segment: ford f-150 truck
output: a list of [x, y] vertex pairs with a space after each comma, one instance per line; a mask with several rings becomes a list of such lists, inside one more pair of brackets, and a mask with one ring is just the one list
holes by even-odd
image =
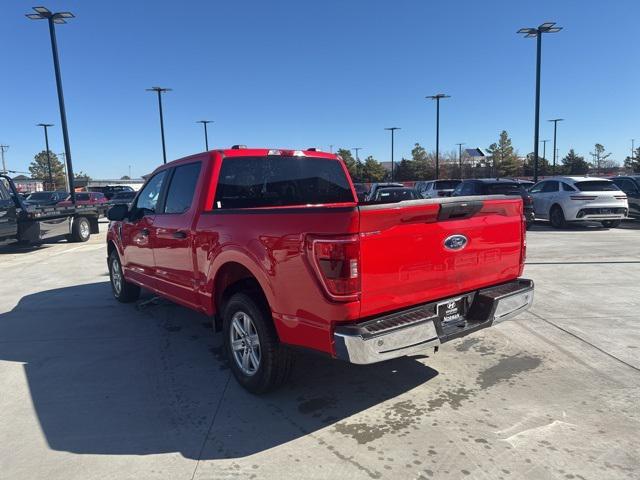
[[123, 302], [136, 301], [142, 287], [182, 305], [213, 317], [216, 328], [223, 331], [225, 347], [234, 376], [249, 391], [259, 393], [276, 387], [286, 379], [292, 364], [292, 347], [302, 347], [357, 364], [374, 363], [414, 353], [506, 320], [529, 308], [533, 300], [533, 281], [519, 278], [524, 268], [526, 227], [521, 197], [496, 196], [423, 199], [392, 203], [360, 203], [342, 158], [315, 150], [251, 149], [236, 147], [198, 154], [158, 167], [130, 205], [116, 205], [109, 210], [108, 265], [114, 297]]

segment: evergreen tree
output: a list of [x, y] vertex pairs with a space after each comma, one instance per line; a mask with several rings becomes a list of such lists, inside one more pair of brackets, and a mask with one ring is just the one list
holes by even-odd
[[363, 179], [367, 182], [380, 182], [384, 180], [387, 174], [386, 170], [381, 163], [376, 160], [371, 156], [369, 156], [365, 159], [362, 171], [362, 175]]
[[362, 182], [362, 176], [360, 171], [360, 167], [352, 155], [350, 150], [342, 148], [338, 150], [337, 155], [341, 157], [345, 163], [353, 182]]
[[588, 173], [589, 167], [589, 163], [583, 159], [584, 157], [577, 155], [573, 148], [568, 153], [562, 160], [562, 173], [569, 175], [584, 175]]
[[415, 166], [413, 161], [403, 158], [396, 165], [394, 176], [394, 180], [399, 181], [408, 181], [416, 179]]
[[497, 176], [517, 176], [520, 172], [520, 162], [512, 144], [512, 140], [509, 137], [507, 131], [502, 130], [498, 142], [490, 145], [487, 151], [492, 158], [493, 173]]
[[634, 173], [640, 173], [640, 147], [638, 147], [632, 157], [627, 156], [624, 162], [624, 165], [626, 169], [630, 170]]
[[49, 161], [47, 156], [47, 152], [44, 150], [34, 156], [34, 160], [30, 163], [29, 170], [32, 178], [44, 181], [46, 189], [55, 190], [64, 186], [65, 182], [64, 168], [56, 154], [50, 151], [49, 154], [51, 169], [51, 175], [53, 184], [49, 184]]
[[435, 164], [434, 160], [419, 143], [415, 143], [414, 147], [412, 150], [412, 157], [414, 172], [414, 180], [427, 180], [435, 178]]

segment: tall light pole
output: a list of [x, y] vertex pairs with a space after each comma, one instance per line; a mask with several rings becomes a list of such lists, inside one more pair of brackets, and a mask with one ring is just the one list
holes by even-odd
[[391, 132], [391, 180], [393, 183], [394, 177], [394, 135], [395, 131], [400, 129], [400, 127], [388, 127], [384, 129]]
[[431, 96], [424, 97], [428, 99], [436, 100], [436, 154], [435, 177], [436, 181], [439, 177], [439, 113], [440, 109], [439, 107], [441, 99], [446, 98], [450, 98], [450, 96], [445, 94], [441, 93]]
[[[354, 147], [350, 150], [352, 150], [356, 153], [355, 154], [357, 165], [357, 169], [361, 178], [362, 175], [362, 167], [359, 159], [358, 152], [363, 148], [361, 147]], [[363, 181], [362, 177], [361, 179], [360, 177], [359, 181]]]
[[199, 123], [203, 124], [204, 128], [205, 144], [206, 151], [209, 151], [208, 141], [208, 137], [207, 124], [215, 122], [208, 120], [200, 120], [195, 123]]
[[155, 87], [150, 88], [145, 91], [152, 91], [157, 92], [158, 101], [159, 109], [160, 122], [161, 134], [162, 145], [163, 155], [163, 161], [165, 165], [167, 163], [165, 139], [164, 128], [163, 111], [162, 106], [162, 93], [164, 93], [173, 90], [169, 88]]
[[525, 35], [525, 38], [537, 38], [536, 71], [536, 83], [535, 106], [534, 148], [534, 182], [538, 182], [538, 155], [539, 133], [539, 121], [540, 99], [540, 81], [541, 59], [541, 45], [542, 35], [545, 33], [555, 33], [560, 31], [563, 27], [556, 27], [554, 22], [546, 22], [535, 28], [521, 28], [517, 33]]
[[547, 139], [545, 140], [540, 140], [540, 141], [543, 145], [543, 155], [542, 159], [546, 161], [546, 143], [550, 141]]
[[554, 124], [553, 150], [554, 154], [553, 155], [553, 159], [552, 174], [555, 175], [556, 167], [557, 147], [556, 149], [557, 133], [557, 123], [564, 120], [565, 119], [559, 118], [555, 118], [557, 119], [550, 119], [549, 122], [553, 122]]
[[61, 12], [53, 13], [45, 7], [34, 7], [33, 10], [37, 13], [26, 14], [27, 18], [34, 20], [46, 19], [48, 22], [56, 81], [58, 99], [64, 143], [70, 199], [75, 205], [75, 198], [74, 177], [70, 147], [64, 99], [60, 69], [56, 36], [55, 29], [55, 24], [65, 24], [67, 19], [75, 18], [71, 12]]
[[49, 188], [55, 189], [55, 185], [53, 181], [52, 172], [50, 153], [48, 138], [48, 128], [54, 126], [53, 124], [48, 124], [40, 123], [36, 125], [42, 127], [43, 127], [44, 131], [47, 161], [48, 168], [49, 184]]
[[634, 145], [635, 139], [631, 139], [631, 161], [635, 160], [634, 159], [635, 151], [635, 149]]
[[4, 144], [0, 145], [0, 154], [2, 162], [2, 173], [7, 173], [6, 163], [5, 160], [5, 155], [4, 157], [5, 152], [9, 147], [9, 145], [2, 145]]
[[456, 144], [459, 148], [459, 160], [460, 176], [461, 180], [463, 177], [463, 172], [462, 153], [462, 146], [466, 144], [464, 143], [458, 143]]

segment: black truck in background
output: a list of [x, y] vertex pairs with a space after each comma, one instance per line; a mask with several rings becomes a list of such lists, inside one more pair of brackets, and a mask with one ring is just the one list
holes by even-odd
[[100, 212], [93, 206], [33, 206], [27, 205], [19, 194], [11, 178], [4, 174], [0, 174], [0, 245], [15, 242], [26, 244], [37, 243], [43, 240], [56, 237], [63, 237], [72, 242], [84, 242], [88, 240], [91, 234], [99, 233], [98, 220]]

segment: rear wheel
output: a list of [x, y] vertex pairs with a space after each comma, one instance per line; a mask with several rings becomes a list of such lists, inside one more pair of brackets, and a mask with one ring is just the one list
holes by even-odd
[[244, 292], [240, 292], [233, 295], [226, 303], [223, 309], [223, 331], [225, 347], [230, 367], [235, 377], [240, 384], [251, 393], [264, 393], [281, 385], [288, 379], [292, 364], [292, 354], [289, 349], [280, 343], [272, 321], [268, 307], [261, 302], [256, 300], [256, 296], [250, 296]]
[[111, 287], [115, 298], [120, 302], [127, 303], [137, 300], [140, 294], [140, 287], [125, 280], [119, 257], [117, 251], [113, 250], [109, 256], [108, 264], [109, 270]]
[[551, 210], [549, 216], [551, 225], [555, 228], [564, 228], [566, 225], [566, 221], [561, 207], [557, 205], [554, 205]]
[[621, 221], [622, 220], [606, 220], [608, 221], [603, 221], [601, 222], [604, 228], [616, 228], [620, 225]]
[[73, 220], [72, 231], [70, 236], [71, 242], [85, 242], [89, 240], [90, 236], [90, 224], [87, 218], [83, 217], [78, 217]]

